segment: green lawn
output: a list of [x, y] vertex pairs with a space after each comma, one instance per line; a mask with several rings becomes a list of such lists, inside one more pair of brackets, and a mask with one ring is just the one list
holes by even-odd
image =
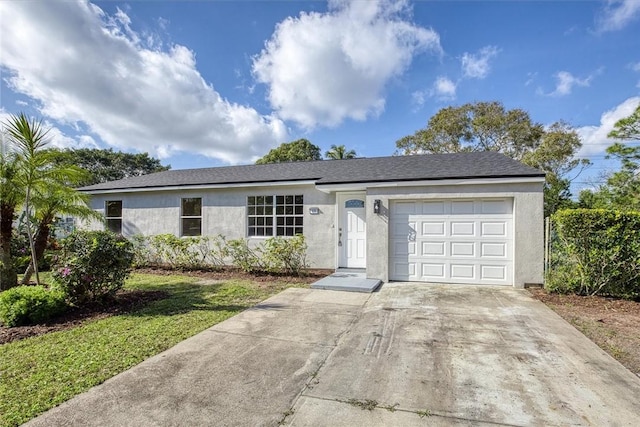
[[162, 276], [135, 274], [127, 281], [126, 289], [166, 290], [170, 294], [169, 298], [152, 302], [145, 307], [135, 312], [86, 323], [74, 329], [52, 333], [7, 344], [0, 345], [0, 426], [13, 426], [18, 425], [158, 353], [167, 349], [184, 339], [228, 318], [287, 287], [296, 286], [289, 283], [258, 284], [248, 281], [231, 280], [212, 285], [200, 285], [197, 278], [176, 275]]

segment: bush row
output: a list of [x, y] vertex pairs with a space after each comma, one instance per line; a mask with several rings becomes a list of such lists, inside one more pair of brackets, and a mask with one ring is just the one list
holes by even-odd
[[567, 293], [575, 293], [583, 295], [604, 295], [632, 299], [640, 297], [640, 212], [627, 212], [599, 209], [573, 209], [559, 211], [552, 216], [553, 233], [551, 241], [550, 267], [547, 275], [546, 286], [549, 290]]
[[135, 255], [135, 265], [139, 267], [156, 266], [184, 269], [220, 269], [226, 266], [232, 266], [251, 273], [265, 272], [282, 274], [301, 275], [309, 265], [306, 259], [307, 245], [303, 235], [298, 235], [291, 237], [275, 237], [269, 238], [254, 246], [250, 245], [247, 239], [228, 240], [223, 236], [176, 237], [170, 234], [162, 234], [153, 236], [146, 236], [136, 235], [132, 239]]

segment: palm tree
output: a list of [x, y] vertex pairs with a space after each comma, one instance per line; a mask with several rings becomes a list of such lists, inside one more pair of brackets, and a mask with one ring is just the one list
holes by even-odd
[[348, 151], [344, 145], [335, 146], [337, 145], [331, 145], [331, 149], [324, 154], [327, 159], [332, 159], [336, 160], [343, 159], [352, 159], [357, 157], [356, 153], [353, 149]]
[[[18, 115], [11, 115], [5, 124], [5, 131], [15, 157], [15, 172], [11, 178], [12, 185], [15, 190], [14, 209], [22, 202], [25, 210], [27, 235], [29, 242], [31, 257], [31, 267], [27, 270], [29, 278], [32, 270], [39, 285], [38, 259], [42, 257], [48, 238], [50, 227], [57, 213], [77, 214], [83, 217], [95, 216], [88, 207], [86, 198], [70, 187], [86, 178], [86, 172], [76, 166], [63, 166], [55, 164], [53, 156], [55, 150], [46, 150], [48, 130], [43, 129], [42, 122], [27, 118], [23, 112]], [[40, 225], [35, 229], [38, 220]]]
[[17, 153], [17, 172], [14, 178], [17, 187], [24, 189], [24, 206], [27, 220], [26, 227], [32, 261], [34, 264], [37, 284], [40, 284], [37, 266], [34, 236], [31, 220], [32, 216], [32, 194], [37, 185], [44, 184], [43, 180], [49, 173], [48, 167], [49, 163], [44, 149], [48, 142], [47, 137], [48, 131], [43, 128], [42, 121], [31, 120], [23, 113], [12, 115], [5, 123], [7, 137]]
[[[66, 166], [58, 169], [59, 174], [66, 176], [65, 183], [52, 182], [35, 192], [32, 200], [34, 209], [34, 218], [37, 223], [37, 228], [34, 238], [36, 259], [40, 262], [44, 256], [52, 225], [58, 215], [68, 215], [77, 218], [103, 220], [103, 216], [89, 207], [89, 196], [75, 190], [72, 186], [88, 179], [88, 173], [80, 168]], [[35, 269], [32, 259], [24, 273], [22, 284], [28, 284]]]

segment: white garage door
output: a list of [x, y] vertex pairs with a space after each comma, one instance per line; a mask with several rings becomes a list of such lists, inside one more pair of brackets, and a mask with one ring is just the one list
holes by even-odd
[[423, 281], [449, 283], [467, 283], [512, 285], [513, 251], [513, 199], [476, 199], [474, 200], [421, 200], [395, 201], [391, 203], [389, 247], [390, 253], [390, 279], [406, 281]]

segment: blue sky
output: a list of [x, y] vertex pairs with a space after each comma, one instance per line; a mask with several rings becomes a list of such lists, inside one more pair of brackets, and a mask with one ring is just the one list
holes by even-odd
[[596, 164], [574, 182], [574, 192], [602, 179], [599, 175], [615, 165], [603, 161], [604, 149], [612, 142], [605, 137], [617, 119], [629, 115], [640, 102], [640, 0], [584, 1], [310, 1], [138, 1], [123, 2], [25, 1], [0, 1], [0, 118], [21, 111], [44, 119], [52, 129], [52, 143], [61, 147], [101, 147], [134, 152], [147, 151], [175, 169], [250, 163], [280, 143], [306, 137], [325, 151], [333, 144], [343, 144], [366, 157], [393, 155], [396, 140], [425, 126], [429, 118], [441, 108], [476, 101], [500, 101], [508, 108], [523, 108], [534, 120], [547, 125], [563, 119], [579, 130], [584, 146], [580, 154]]

